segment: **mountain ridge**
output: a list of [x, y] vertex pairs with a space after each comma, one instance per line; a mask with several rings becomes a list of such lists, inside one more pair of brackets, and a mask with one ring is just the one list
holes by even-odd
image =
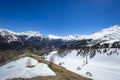
[[74, 48], [78, 47], [79, 48], [83, 46], [85, 47], [86, 46], [94, 46], [101, 47], [99, 46], [104, 47], [109, 47], [109, 45], [114, 45], [112, 46], [111, 47], [115, 46], [113, 47], [119, 47], [120, 39], [119, 34], [120, 36], [120, 27], [119, 25], [116, 25], [112, 26], [108, 28], [102, 29], [102, 30], [90, 35], [79, 35], [75, 34], [61, 37], [55, 35], [51, 35], [45, 36], [38, 32], [30, 31], [18, 33], [5, 29], [1, 29], [0, 27], [0, 41], [1, 49], [5, 49], [5, 50], [10, 48], [14, 49], [15, 47], [15, 50], [17, 45], [17, 49], [20, 48], [35, 49], [40, 50], [44, 48], [56, 49], [60, 49], [59, 48], [64, 46], [64, 48], [71, 48], [76, 47]]
[[[1, 36], [3, 32], [6, 32], [10, 35], [15, 35], [19, 36], [24, 35], [29, 37], [27, 38], [34, 37], [45, 37], [49, 39], [56, 39], [71, 40], [75, 40], [90, 39], [95, 39], [93, 40], [103, 38], [106, 40], [119, 38], [120, 39], [119, 37], [120, 33], [120, 26], [119, 25], [115, 25], [113, 26], [112, 26], [108, 28], [103, 29], [95, 33], [89, 35], [85, 35], [73, 34], [65, 36], [58, 36], [50, 34], [46, 36], [37, 31], [31, 31], [21, 32], [19, 33], [11, 31], [7, 29], [0, 28], [0, 34]], [[8, 35], [6, 34], [5, 34], [3, 35]]]

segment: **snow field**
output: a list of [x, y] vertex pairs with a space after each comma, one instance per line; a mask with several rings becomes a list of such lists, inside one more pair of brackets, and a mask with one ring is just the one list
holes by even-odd
[[49, 60], [50, 56], [54, 56], [54, 63], [55, 63], [62, 66], [71, 71], [83, 76], [91, 78], [94, 80], [120, 80], [120, 54], [118, 56], [116, 53], [112, 53], [114, 54], [107, 56], [109, 55], [103, 54], [98, 54], [92, 59], [88, 59], [88, 64], [84, 65], [85, 58], [83, 58], [80, 56], [78, 55], [77, 57], [77, 52], [78, 51], [74, 50], [73, 51], [69, 53], [65, 56], [64, 57], [60, 55], [58, 55], [57, 51], [54, 51], [50, 53], [50, 54], [46, 56], [46, 60], [50, 61]]
[[[24, 57], [22, 58], [21, 58], [15, 61], [13, 61], [0, 67], [0, 80], [4, 80], [16, 78], [30, 78], [40, 76], [56, 76], [55, 72], [54, 72], [48, 67], [49, 66], [43, 63], [40, 63], [36, 60], [30, 57]], [[29, 65], [33, 67], [28, 67], [27, 66], [28, 64], [31, 64]], [[29, 61], [31, 62], [28, 62]]]

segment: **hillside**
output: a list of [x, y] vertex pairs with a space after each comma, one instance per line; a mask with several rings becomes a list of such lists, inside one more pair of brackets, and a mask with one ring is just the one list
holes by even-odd
[[[31, 57], [33, 58], [27, 57], [23, 57], [19, 59], [17, 59], [14, 61], [8, 63], [2, 66], [0, 66], [0, 70], [1, 68], [2, 70], [0, 73], [1, 77], [0, 78], [2, 80], [12, 79], [13, 80], [24, 80], [22, 79], [27, 80], [91, 80], [86, 78], [85, 78], [72, 72], [67, 70], [64, 68], [54, 64], [52, 64], [51, 68], [49, 65], [50, 63], [42, 59], [38, 56], [32, 55]], [[26, 65], [26, 61], [28, 61], [28, 59], [31, 59], [31, 65], [30, 69], [29, 67], [25, 67]], [[48, 65], [49, 67], [49, 68], [47, 67]]]
[[[94, 56], [95, 57], [90, 58], [90, 55], [89, 54], [85, 54], [79, 53], [79, 50], [74, 50], [68, 51], [61, 53], [60, 53], [57, 51], [53, 51], [48, 54], [49, 55], [44, 55], [45, 59], [49, 61], [52, 55], [54, 58], [54, 63], [64, 67], [68, 70], [69, 70], [76, 73], [80, 75], [82, 75], [86, 77], [91, 78], [94, 80], [120, 80], [120, 71], [119, 73], [120, 69], [120, 60], [119, 62], [120, 56], [120, 50], [111, 49], [106, 52], [100, 52], [102, 53], [97, 52]], [[103, 51], [102, 49], [101, 51]]]

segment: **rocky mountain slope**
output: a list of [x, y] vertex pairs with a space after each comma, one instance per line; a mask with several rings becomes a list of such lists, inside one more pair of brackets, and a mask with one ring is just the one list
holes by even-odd
[[[13, 51], [15, 51], [19, 52], [19, 54], [23, 53], [23, 51], [29, 51], [33, 53], [33, 54], [42, 55], [45, 53], [48, 53], [53, 50], [68, 49], [82, 49], [88, 51], [86, 50], [93, 49], [110, 48], [120, 48], [120, 36], [119, 38], [120, 32], [120, 27], [119, 25], [115, 25], [115, 26], [110, 27], [102, 30], [90, 35], [76, 35], [78, 34], [71, 35], [60, 37], [53, 35], [51, 35], [45, 36], [38, 32], [29, 31], [25, 32], [18, 33], [5, 29], [0, 28], [0, 51], [2, 52], [0, 56], [1, 57], [6, 57], [7, 54], [8, 56], [8, 58], [11, 58], [11, 55], [8, 55], [8, 53], [8, 52]], [[4, 58], [3, 60], [0, 61], [4, 61]], [[8, 51], [6, 52], [4, 51]], [[14, 52], [10, 52], [12, 53]], [[7, 60], [6, 58], [5, 60]]]

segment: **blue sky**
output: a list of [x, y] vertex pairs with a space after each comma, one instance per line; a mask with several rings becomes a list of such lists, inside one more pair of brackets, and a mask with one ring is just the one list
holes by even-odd
[[45, 35], [52, 34], [59, 35], [59, 36], [71, 34], [75, 33], [78, 34], [91, 34], [102, 29], [116, 24], [120, 24], [120, 0], [0, 0], [0, 27], [9, 29], [13, 31], [19, 32], [32, 30], [33, 31], [38, 31], [43, 34]]

